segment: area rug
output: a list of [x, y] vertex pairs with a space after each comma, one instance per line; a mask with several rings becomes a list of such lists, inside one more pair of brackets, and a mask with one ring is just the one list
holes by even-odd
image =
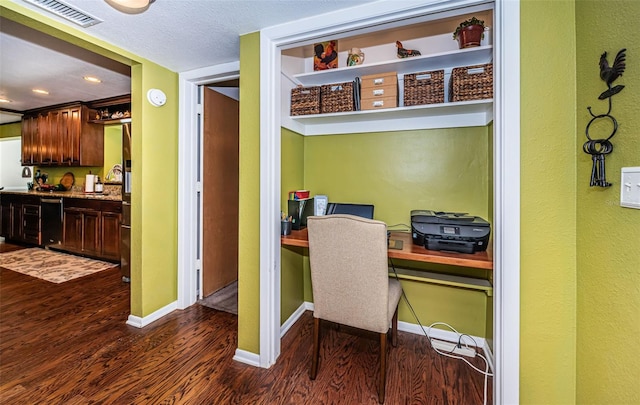
[[112, 268], [117, 266], [117, 264], [90, 259], [68, 254], [56, 252], [39, 248], [30, 248], [0, 254], [0, 267], [45, 280], [54, 283], [60, 283]]
[[237, 295], [238, 287], [237, 281], [198, 301], [199, 304], [217, 310], [230, 313], [237, 315]]

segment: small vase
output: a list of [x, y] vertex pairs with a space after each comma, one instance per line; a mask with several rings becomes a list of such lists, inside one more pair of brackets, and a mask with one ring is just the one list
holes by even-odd
[[462, 28], [459, 33], [457, 37], [460, 49], [471, 47], [480, 46], [482, 38], [484, 31], [484, 27], [481, 25], [473, 25]]

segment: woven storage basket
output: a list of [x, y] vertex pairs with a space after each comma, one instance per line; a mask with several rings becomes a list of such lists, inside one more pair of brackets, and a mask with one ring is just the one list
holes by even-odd
[[452, 71], [449, 92], [449, 98], [451, 102], [476, 100], [481, 99], [488, 99], [493, 97], [493, 66], [490, 62], [489, 64], [468, 66], [466, 67], [454, 68]]
[[439, 70], [435, 71], [431, 71], [409, 74], [404, 75], [404, 106], [410, 106], [427, 104], [440, 103], [444, 103], [444, 70]]
[[353, 82], [346, 82], [344, 83], [330, 84], [321, 86], [321, 113], [329, 113], [353, 111], [354, 109], [354, 105]]
[[299, 115], [320, 114], [320, 86], [314, 86], [312, 87], [297, 87], [291, 90], [291, 115], [295, 116]]

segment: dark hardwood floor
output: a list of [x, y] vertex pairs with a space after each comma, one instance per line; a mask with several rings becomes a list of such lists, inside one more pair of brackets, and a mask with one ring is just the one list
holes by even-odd
[[[308, 310], [283, 338], [281, 357], [270, 369], [259, 369], [232, 360], [237, 344], [237, 316], [197, 305], [171, 314], [143, 329], [134, 328], [125, 324], [129, 311], [129, 285], [123, 283], [118, 268], [60, 284], [55, 284], [0, 268], [0, 404], [348, 404], [377, 404], [376, 383], [378, 364], [378, 343], [375, 337], [330, 326], [323, 328], [318, 378], [313, 382], [308, 377], [311, 355], [312, 315]], [[400, 331], [398, 346], [389, 350], [386, 404], [483, 404], [483, 377], [461, 362], [437, 355], [429, 347], [426, 338]], [[0, 252], [11, 250], [15, 246], [0, 243]], [[474, 364], [484, 370], [484, 363], [476, 357]], [[487, 403], [491, 403], [491, 379], [489, 379], [489, 397]]]

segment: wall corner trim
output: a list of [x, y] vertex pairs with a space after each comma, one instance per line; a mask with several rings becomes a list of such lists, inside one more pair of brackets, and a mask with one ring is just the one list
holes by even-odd
[[236, 352], [233, 358], [233, 360], [250, 365], [256, 367], [261, 367], [260, 360], [260, 355], [240, 349], [236, 349]]
[[175, 301], [159, 309], [149, 315], [145, 317], [140, 317], [132, 315], [129, 315], [128, 319], [125, 324], [139, 328], [143, 328], [146, 326], [172, 312], [177, 309], [177, 301]]

